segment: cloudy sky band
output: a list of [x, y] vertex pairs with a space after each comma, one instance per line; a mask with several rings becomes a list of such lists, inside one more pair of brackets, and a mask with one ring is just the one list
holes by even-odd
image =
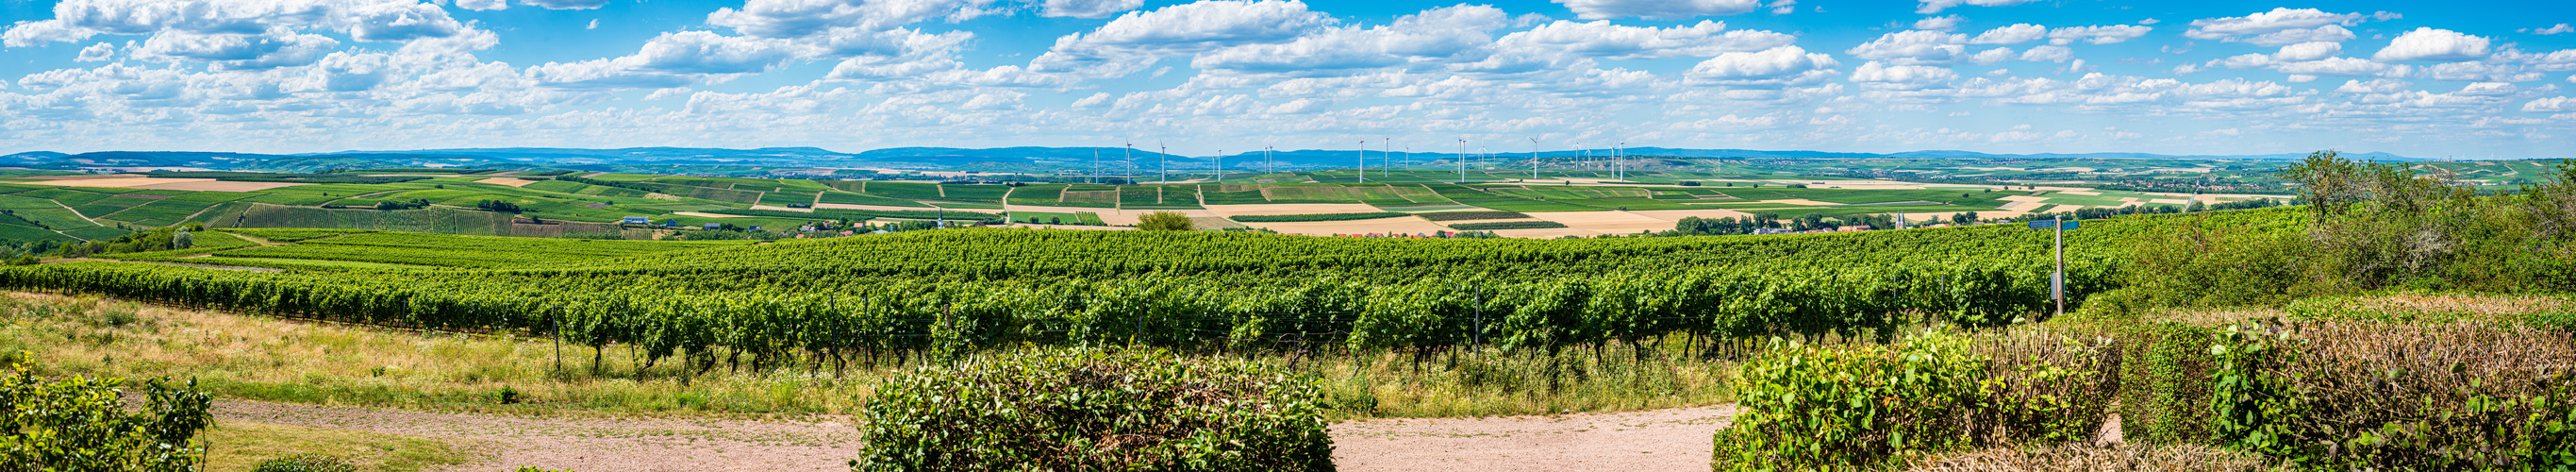
[[282, 152], [482, 146], [818, 146], [845, 151], [898, 146], [1083, 146], [1158, 139], [1196, 155], [1223, 149], [1352, 147], [1360, 139], [1429, 149], [1464, 138], [1506, 151], [1608, 145], [1893, 151], [2269, 153], [2328, 147], [2435, 157], [2565, 157], [2576, 147], [2576, 108], [2563, 89], [2576, 85], [2576, 29], [2540, 19], [2576, 17], [2576, 7], [2538, 2], [2494, 8], [2432, 8], [2405, 2], [2345, 2], [2252, 9], [2239, 2], [1696, 0], [1566, 0], [1480, 4], [1258, 0], [1147, 2], [1135, 0], [453, 0], [41, 0], [0, 6], [0, 110], [0, 151], [150, 149]]

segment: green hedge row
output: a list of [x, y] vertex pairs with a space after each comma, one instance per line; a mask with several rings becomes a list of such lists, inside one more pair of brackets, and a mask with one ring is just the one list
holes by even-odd
[[1324, 393], [1308, 378], [1247, 361], [1207, 357], [1184, 358], [1155, 350], [1036, 349], [979, 356], [950, 366], [925, 368], [895, 378], [878, 388], [860, 420], [864, 451], [849, 464], [857, 471], [961, 470], [1228, 470], [1333, 471], [1332, 444], [1322, 417]]
[[1743, 411], [1733, 425], [1716, 434], [1716, 470], [1883, 469], [1942, 454], [2002, 447], [2047, 447], [2087, 439], [2116, 410], [2125, 442], [2150, 446], [2211, 446], [2258, 454], [2280, 465], [2309, 470], [2564, 470], [2576, 467], [2576, 333], [2508, 316], [2433, 322], [2336, 319], [2101, 323], [2046, 333], [2056, 342], [2032, 342], [2028, 334], [1963, 336], [1937, 333], [1908, 338], [1899, 344], [1824, 347], [1784, 344], [1757, 355], [1743, 366], [1739, 398]]

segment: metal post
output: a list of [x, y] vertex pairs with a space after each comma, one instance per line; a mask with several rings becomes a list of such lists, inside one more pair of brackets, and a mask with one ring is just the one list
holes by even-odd
[[2054, 226], [2056, 271], [2052, 276], [2052, 296], [2056, 305], [2056, 316], [2062, 317], [2064, 313], [2065, 298], [2064, 293], [2065, 266], [2064, 255], [2064, 216], [2053, 217], [2056, 222]]

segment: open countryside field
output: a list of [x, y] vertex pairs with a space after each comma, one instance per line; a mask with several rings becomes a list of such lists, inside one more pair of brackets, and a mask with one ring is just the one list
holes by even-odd
[[[942, 380], [991, 375], [1067, 375], [1112, 364], [1028, 370], [1000, 366], [1118, 358], [1216, 372], [1288, 372], [1311, 393], [1270, 399], [1295, 405], [1335, 445], [1329, 462], [1374, 471], [1432, 459], [1506, 471], [1623, 463], [1639, 467], [1803, 463], [1813, 456], [1767, 450], [1759, 437], [1822, 438], [1794, 415], [1935, 408], [1918, 402], [1964, 401], [1985, 409], [2025, 394], [2069, 399], [2046, 436], [1917, 446], [1920, 461], [1986, 461], [2032, 447], [2142, 448], [2206, 447], [2157, 435], [2211, 415], [2208, 402], [2128, 400], [2214, 380], [2186, 375], [2173, 386], [2114, 386], [2137, 375], [2102, 367], [2107, 352], [2191, 350], [2252, 315], [2347, 330], [2346, 320], [2470, 316], [2509, 321], [2510, 333], [2458, 334], [2408, 320], [2376, 329], [2425, 330], [2422, 339], [2548, 335], [2571, 302], [2547, 275], [2563, 256], [2501, 268], [2481, 255], [2453, 261], [2487, 268], [2433, 275], [2484, 289], [2425, 289], [2422, 274], [2334, 288], [2234, 269], [2230, 257], [2273, 261], [2318, 226], [2391, 220], [2386, 214], [2323, 215], [2310, 207], [2266, 208], [2276, 197], [2169, 194], [2058, 185], [1842, 185], [1853, 180], [1711, 179], [1668, 184], [1485, 182], [1116, 185], [1016, 184], [805, 180], [623, 174], [493, 176], [455, 171], [278, 177], [312, 182], [238, 193], [0, 183], [0, 208], [37, 240], [95, 234], [78, 255], [0, 269], [0, 312], [21, 313], [0, 336], [53, 374], [199, 377], [232, 424], [209, 433], [257, 447], [210, 450], [227, 467], [285, 451], [328, 451], [415, 470], [537, 466], [595, 469], [721, 461], [803, 467], [874, 453], [865, 440], [909, 419], [871, 408]], [[1864, 369], [1898, 351], [1934, 356], [1948, 375], [2015, 382], [1869, 406], [1781, 403], [1820, 374], [1782, 366]], [[2066, 315], [2049, 293], [2053, 233], [2015, 225], [1957, 225], [1968, 212], [1990, 219], [2051, 211], [2086, 219], [2067, 240]], [[2286, 461], [2299, 455], [2234, 447], [2183, 450], [2176, 463]], [[644, 448], [620, 437], [683, 422], [693, 439]], [[2539, 203], [2509, 196], [2466, 200], [2490, 216]], [[1148, 216], [1169, 211], [1187, 217], [1196, 231], [1158, 231]], [[2492, 234], [2536, 234], [2516, 220], [2475, 218]], [[2182, 251], [2179, 235], [2211, 229], [2213, 245]], [[506, 423], [544, 429], [510, 436], [481, 432]], [[2114, 430], [2130, 442], [2065, 441]], [[1760, 228], [1841, 234], [1734, 235]], [[2152, 326], [2191, 326], [2183, 342]], [[1490, 451], [1496, 458], [1452, 459], [1458, 451]], [[2531, 395], [2510, 383], [2494, 395]]]
[[[808, 228], [832, 233], [915, 220], [1028, 224], [1028, 217], [1057, 218], [1064, 225], [1133, 226], [1146, 212], [1173, 211], [1200, 218], [1388, 212], [1522, 211], [1567, 225], [1560, 231], [1515, 231], [1496, 234], [1519, 237], [1596, 236], [1667, 230], [1683, 216], [1749, 218], [1765, 214], [1786, 222], [1810, 215], [1846, 219], [1855, 215], [1901, 215], [1919, 225], [1949, 222], [1965, 212], [1990, 220], [2083, 209], [2177, 207], [2277, 197], [2254, 195], [2178, 194], [2096, 190], [2068, 186], [1950, 185], [1857, 180], [1728, 179], [1716, 174], [1664, 172], [1632, 177], [1639, 181], [1497, 179], [1464, 185], [1442, 182], [1435, 171], [1389, 171], [1398, 183], [1202, 183], [1155, 185], [1025, 184], [815, 180], [603, 173], [534, 175], [508, 171], [381, 169], [338, 174], [281, 174], [202, 172], [0, 178], [0, 237], [22, 244], [45, 240], [60, 244], [111, 239], [139, 229], [189, 223], [218, 227], [315, 227], [501, 236], [576, 237], [596, 239], [680, 237], [714, 224], [738, 231], [755, 227], [782, 236]], [[1321, 221], [1280, 225], [1213, 219], [1210, 228], [1261, 229], [1299, 234], [1424, 234], [1466, 231], [1437, 221]], [[1299, 173], [1304, 181], [1331, 182], [1333, 172]], [[507, 211], [491, 211], [487, 202], [507, 203]], [[641, 217], [644, 224], [620, 224]]]

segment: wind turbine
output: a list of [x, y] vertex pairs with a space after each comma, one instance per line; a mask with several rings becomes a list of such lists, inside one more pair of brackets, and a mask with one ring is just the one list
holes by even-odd
[[1223, 154], [1220, 148], [1215, 155], [1216, 163], [1216, 178], [1218, 183], [1222, 185], [1224, 177]]
[[1366, 141], [1363, 140], [1359, 142], [1358, 182], [1364, 184], [1365, 182], [1365, 145]]
[[1097, 148], [1094, 148], [1094, 165], [1091, 170], [1090, 183], [1097, 184], [1098, 173], [1100, 175], [1101, 167], [1100, 157]]
[[1169, 171], [1168, 164], [1168, 147], [1163, 145], [1162, 141], [1158, 140], [1157, 144], [1160, 151], [1160, 156], [1158, 156], [1158, 161], [1161, 168], [1160, 173], [1159, 184], [1168, 184]]
[[1466, 147], [1467, 140], [1463, 139], [1459, 139], [1458, 167], [1459, 167], [1459, 183], [1462, 184], [1466, 183], [1465, 161], [1466, 157]]
[[1614, 180], [1625, 181], [1624, 174], [1625, 167], [1624, 160], [1624, 141], [1621, 141], [1614, 149], [1614, 161], [1617, 170], [1614, 176]]
[[1133, 185], [1133, 173], [1134, 163], [1132, 157], [1132, 152], [1133, 144], [1132, 141], [1125, 143], [1125, 159], [1128, 169], [1123, 178], [1126, 184]]

